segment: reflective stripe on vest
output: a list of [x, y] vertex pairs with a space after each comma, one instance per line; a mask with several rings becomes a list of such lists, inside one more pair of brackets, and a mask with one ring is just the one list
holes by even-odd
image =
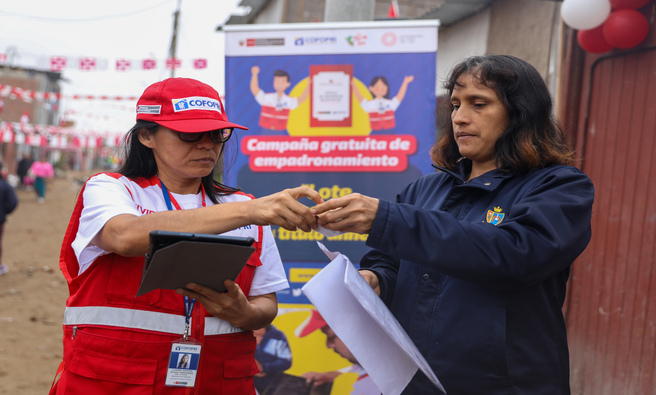
[[[91, 306], [87, 307], [66, 307], [64, 315], [64, 325], [96, 325], [120, 327], [176, 334], [182, 334], [185, 327], [185, 316], [158, 312], [99, 306]], [[214, 317], [205, 317], [204, 335], [208, 336], [234, 333], [244, 331], [224, 320]]]

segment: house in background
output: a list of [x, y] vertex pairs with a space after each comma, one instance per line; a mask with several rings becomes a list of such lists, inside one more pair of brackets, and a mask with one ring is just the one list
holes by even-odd
[[[525, 59], [536, 67], [555, 89], [558, 33], [560, 29], [560, 2], [541, 0], [398, 0], [399, 19], [413, 20], [436, 19], [440, 21], [438, 40], [438, 86], [455, 63], [464, 57], [489, 53], [506, 53]], [[256, 24], [324, 22], [325, 0], [308, 1], [304, 0], [242, 0], [240, 6], [251, 10], [245, 15], [232, 15], [225, 24]], [[389, 20], [390, 0], [375, 0], [374, 20]]]
[[593, 210], [591, 243], [573, 267], [565, 311], [570, 344], [572, 389], [574, 394], [656, 394], [656, 186], [656, 64], [656, 0], [652, 0], [638, 10], [649, 20], [648, 36], [641, 44], [630, 49], [615, 49], [599, 55], [584, 52], [577, 43], [576, 31], [569, 29], [564, 30], [560, 109], [560, 116], [573, 138], [580, 158], [579, 167], [589, 175], [595, 184], [595, 203]]
[[[0, 107], [0, 121], [4, 122], [4, 127], [0, 129], [0, 158], [7, 173], [15, 174], [17, 161], [21, 154], [31, 150], [25, 141], [22, 127], [27, 125], [58, 126], [59, 114], [59, 101], [56, 97], [60, 94], [61, 73], [35, 69], [18, 67], [5, 64], [0, 67], [0, 99], [2, 103]], [[44, 92], [48, 92], [49, 98], [42, 97]], [[33, 152], [33, 157], [38, 157], [38, 152]], [[36, 92], [42, 93], [40, 97], [35, 96]], [[18, 142], [15, 135], [19, 135]]]

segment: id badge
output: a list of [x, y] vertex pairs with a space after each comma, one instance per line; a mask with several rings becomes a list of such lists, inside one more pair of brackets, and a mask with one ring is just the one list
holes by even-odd
[[185, 340], [180, 338], [178, 341], [173, 342], [170, 355], [165, 385], [175, 387], [195, 387], [195, 383], [197, 375], [202, 345], [192, 339]]

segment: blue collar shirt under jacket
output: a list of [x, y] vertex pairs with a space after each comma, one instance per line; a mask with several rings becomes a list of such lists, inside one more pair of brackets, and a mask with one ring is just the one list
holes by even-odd
[[[591, 180], [577, 168], [566, 166], [553, 166], [519, 175], [494, 170], [466, 182], [462, 175], [444, 169], [421, 178], [408, 186], [398, 195], [395, 203], [382, 200], [366, 245], [373, 248], [361, 259], [361, 268], [375, 271], [380, 280], [381, 296], [430, 364], [449, 395], [467, 394], [544, 395], [569, 394], [569, 359], [565, 324], [562, 312], [570, 266], [586, 247], [591, 237], [590, 223], [594, 192]], [[436, 388], [419, 373], [405, 390], [407, 394], [436, 394]]]

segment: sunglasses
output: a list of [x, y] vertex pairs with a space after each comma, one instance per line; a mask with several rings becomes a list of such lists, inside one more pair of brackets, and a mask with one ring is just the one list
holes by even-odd
[[224, 128], [207, 132], [189, 133], [178, 132], [178, 136], [180, 140], [185, 142], [192, 143], [198, 142], [202, 139], [205, 134], [209, 134], [211, 141], [215, 143], [225, 143], [231, 136], [234, 128]]

